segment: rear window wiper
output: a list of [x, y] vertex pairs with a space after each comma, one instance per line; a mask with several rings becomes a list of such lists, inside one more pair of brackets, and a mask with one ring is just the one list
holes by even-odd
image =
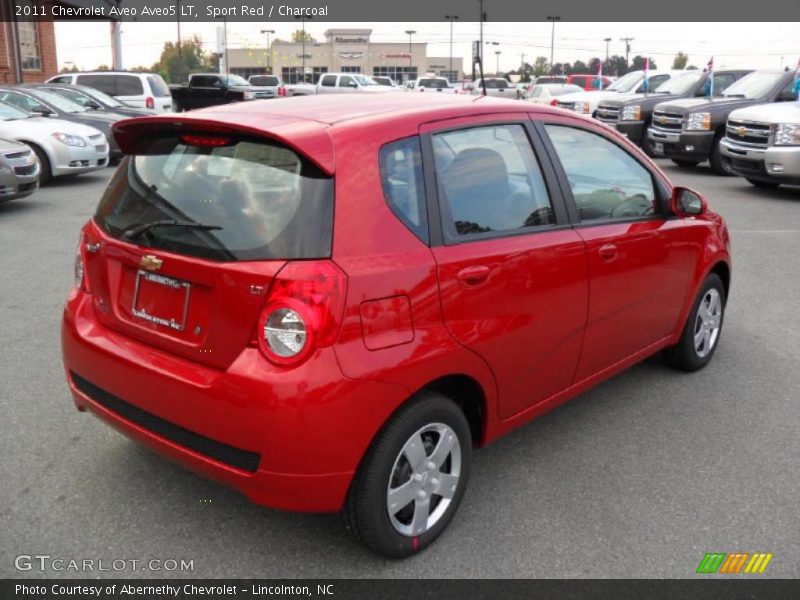
[[142, 224], [134, 224], [129, 226], [124, 229], [120, 239], [127, 240], [132, 240], [152, 229], [159, 227], [177, 227], [197, 229], [206, 231], [223, 229], [223, 227], [216, 225], [210, 225], [192, 221], [168, 219], [154, 221]]

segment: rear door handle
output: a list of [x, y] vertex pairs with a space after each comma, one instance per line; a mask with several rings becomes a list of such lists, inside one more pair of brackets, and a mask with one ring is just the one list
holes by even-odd
[[618, 249], [616, 245], [612, 244], [605, 244], [599, 248], [599, 253], [601, 258], [606, 261], [611, 261], [616, 258], [618, 253]]
[[490, 270], [488, 266], [470, 266], [462, 269], [456, 274], [459, 281], [468, 286], [474, 286], [479, 285], [487, 281], [490, 273]]

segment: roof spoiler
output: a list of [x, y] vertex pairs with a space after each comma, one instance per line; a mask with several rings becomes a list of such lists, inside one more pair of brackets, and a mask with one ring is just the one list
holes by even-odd
[[158, 115], [126, 119], [116, 122], [112, 128], [113, 135], [123, 153], [134, 154], [144, 152], [156, 138], [173, 133], [205, 133], [250, 135], [273, 140], [285, 145], [309, 160], [330, 177], [335, 171], [335, 158], [333, 144], [327, 132], [318, 122], [302, 119], [293, 119], [275, 115], [235, 115], [236, 123], [224, 113], [217, 113], [214, 119], [185, 115]]

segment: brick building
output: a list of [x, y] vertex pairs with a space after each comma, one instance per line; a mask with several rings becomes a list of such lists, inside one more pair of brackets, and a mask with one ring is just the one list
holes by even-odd
[[13, 3], [2, 1], [0, 5], [0, 83], [41, 82], [58, 72], [54, 25], [52, 21], [31, 21], [15, 20], [13, 13]]

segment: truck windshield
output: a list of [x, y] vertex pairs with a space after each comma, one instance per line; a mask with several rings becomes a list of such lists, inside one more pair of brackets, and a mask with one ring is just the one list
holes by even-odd
[[655, 93], [665, 93], [679, 95], [688, 93], [692, 88], [703, 76], [702, 71], [693, 71], [673, 77], [655, 89]]
[[420, 79], [418, 85], [422, 87], [437, 89], [446, 89], [450, 87], [446, 79], [428, 78]]
[[485, 87], [488, 89], [506, 89], [510, 87], [508, 82], [504, 79], [485, 79]]
[[250, 85], [242, 76], [234, 75], [230, 74], [225, 77], [227, 86], [248, 86]]
[[[197, 257], [222, 261], [325, 258], [330, 256], [333, 218], [333, 180], [291, 149], [268, 140], [248, 138], [237, 139], [214, 138], [213, 144], [202, 136], [176, 135], [158, 139], [145, 153], [126, 157], [118, 168], [96, 212], [95, 220], [110, 236], [122, 238], [130, 231], [141, 231], [134, 241], [145, 246]], [[159, 223], [178, 222], [188, 226], [158, 226]]]
[[765, 99], [768, 94], [775, 88], [784, 76], [783, 72], [755, 72], [747, 75], [738, 81], [729, 86], [722, 95], [725, 97], [740, 97], [755, 100]]
[[360, 85], [365, 86], [376, 85], [380, 85], [369, 77], [363, 75], [357, 74], [351, 74], [352, 77], [357, 80]]
[[635, 71], [625, 75], [610, 85], [605, 91], [610, 91], [623, 93], [633, 90], [641, 81], [643, 77], [641, 71]]

